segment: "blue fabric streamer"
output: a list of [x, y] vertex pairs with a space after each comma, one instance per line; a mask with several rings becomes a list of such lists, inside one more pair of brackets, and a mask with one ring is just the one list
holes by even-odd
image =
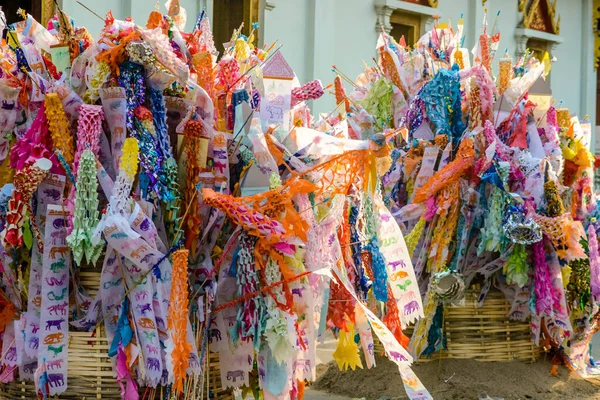
[[428, 118], [436, 127], [435, 134], [446, 134], [456, 146], [466, 126], [462, 122], [462, 112], [461, 103], [460, 80], [458, 66], [454, 65], [451, 70], [440, 69], [433, 79], [426, 84], [421, 93], [421, 97], [425, 104], [425, 108]]
[[381, 252], [376, 238], [372, 238], [364, 248], [364, 250], [370, 252], [372, 257], [371, 261], [374, 278], [373, 287], [373, 292], [377, 300], [387, 302], [388, 298], [388, 284], [387, 286], [388, 277], [385, 260]]
[[133, 332], [129, 323], [129, 301], [127, 297], [125, 297], [122, 304], [121, 312], [119, 316], [117, 326], [111, 346], [108, 353], [108, 357], [113, 357], [117, 355], [119, 346], [120, 344], [124, 348], [130, 343], [133, 337]]

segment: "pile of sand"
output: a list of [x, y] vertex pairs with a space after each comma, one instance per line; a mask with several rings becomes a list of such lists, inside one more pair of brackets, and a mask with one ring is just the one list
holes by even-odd
[[[479, 362], [472, 360], [463, 360], [445, 359], [413, 364], [414, 371], [436, 400], [478, 399], [483, 393], [493, 398], [502, 398], [506, 400], [528, 399], [545, 400], [559, 399], [564, 400], [600, 399], [600, 380], [584, 380], [574, 373], [570, 373], [566, 368], [560, 366], [558, 376], [554, 377], [549, 374], [550, 362], [542, 360], [530, 364], [516, 361], [512, 362]], [[340, 372], [335, 363], [330, 363], [327, 369], [313, 386], [314, 389], [355, 398], [363, 397], [368, 400], [377, 399], [407, 399], [396, 365], [384, 358], [377, 357], [377, 368]]]

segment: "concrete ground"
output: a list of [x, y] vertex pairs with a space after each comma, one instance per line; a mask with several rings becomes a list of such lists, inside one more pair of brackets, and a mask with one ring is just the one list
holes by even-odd
[[351, 400], [351, 398], [347, 397], [330, 394], [323, 392], [312, 390], [308, 387], [305, 391], [304, 400]]
[[591, 341], [592, 347], [591, 355], [596, 363], [600, 362], [600, 333], [596, 333], [598, 334], [595, 334]]

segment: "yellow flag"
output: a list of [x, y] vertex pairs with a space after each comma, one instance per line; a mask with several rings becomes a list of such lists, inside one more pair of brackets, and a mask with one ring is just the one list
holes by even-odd
[[545, 51], [541, 61], [544, 65], [544, 77], [547, 77], [550, 72], [552, 67], [550, 57], [548, 52], [546, 51]]

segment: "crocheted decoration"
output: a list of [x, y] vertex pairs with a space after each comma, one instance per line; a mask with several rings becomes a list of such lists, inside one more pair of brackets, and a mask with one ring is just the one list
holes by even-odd
[[320, 80], [315, 80], [308, 82], [300, 87], [296, 87], [292, 89], [291, 100], [291, 105], [292, 107], [299, 103], [303, 101], [319, 99], [324, 93], [322, 84]]
[[43, 240], [35, 221], [34, 215], [30, 201], [33, 194], [48, 172], [48, 170], [40, 168], [37, 164], [32, 164], [17, 172], [14, 178], [14, 189], [8, 204], [8, 210], [6, 216], [6, 224], [4, 229], [0, 234], [0, 238], [4, 248], [15, 247], [20, 247], [24, 244], [23, 239], [23, 225], [28, 220], [33, 230], [41, 253], [43, 254]]
[[73, 230], [66, 240], [73, 253], [74, 259], [77, 265], [81, 264], [84, 254], [88, 263], [95, 264], [99, 257], [103, 247], [102, 243], [95, 245], [92, 244], [91, 239], [93, 233], [99, 221], [97, 184], [96, 171], [96, 158], [90, 149], [84, 151], [80, 159], [79, 169], [77, 175], [77, 180], [75, 200], [75, 210], [73, 222]]
[[509, 284], [516, 284], [520, 287], [524, 287], [528, 279], [528, 271], [527, 254], [525, 245], [518, 243], [515, 244], [511, 253], [503, 269], [503, 272], [506, 277], [506, 282]]
[[107, 215], [125, 212], [130, 208], [127, 204], [138, 169], [138, 159], [139, 147], [136, 139], [132, 138], [127, 138], [124, 143], [123, 150], [119, 166], [120, 167], [118, 176], [114, 186], [112, 194], [109, 202], [109, 206], [107, 211]]
[[375, 81], [364, 98], [360, 103], [369, 114], [373, 115], [379, 132], [384, 130], [386, 128], [393, 128], [393, 104], [392, 100], [393, 92], [391, 84], [385, 79], [383, 78]]
[[[248, 298], [238, 305], [237, 316], [237, 323], [232, 329], [231, 333], [232, 339], [240, 339], [244, 341], [252, 341], [256, 350], [260, 350], [261, 338], [265, 328], [267, 314], [263, 294], [259, 294]], [[238, 296], [243, 297], [259, 290], [260, 286], [253, 255], [256, 238], [249, 236], [246, 232], [242, 232], [240, 236], [239, 249], [237, 256], [237, 270], [236, 274], [238, 291]]]
[[187, 333], [189, 297], [188, 282], [188, 250], [177, 250], [173, 255], [172, 281], [168, 317], [167, 316], [168, 325], [173, 343], [173, 349], [171, 355], [173, 368], [174, 382], [174, 389], [179, 395], [183, 390], [183, 382], [186, 376], [186, 371], [189, 365], [189, 357], [193, 346], [187, 340]]
[[45, 97], [45, 112], [48, 123], [48, 128], [52, 137], [54, 148], [60, 151], [67, 164], [72, 164], [74, 157], [73, 139], [71, 135], [69, 123], [67, 119], [59, 96], [55, 93], [48, 93]]
[[420, 95], [425, 104], [426, 115], [435, 127], [435, 134], [444, 134], [452, 138], [452, 143], [457, 143], [465, 128], [462, 122], [462, 115], [460, 85], [460, 77], [457, 64], [451, 70], [441, 69], [429, 83], [425, 85]]
[[503, 222], [503, 215], [506, 204], [506, 195], [501, 189], [494, 185], [492, 186], [488, 201], [488, 212], [485, 217], [484, 226], [480, 229], [481, 239], [477, 252], [479, 254], [485, 251], [493, 252], [500, 251], [503, 237], [504, 237]]
[[232, 86], [237, 82], [238, 86], [242, 80], [238, 81], [240, 77], [239, 65], [235, 59], [231, 56], [226, 55], [221, 58], [218, 64], [218, 68], [216, 77], [217, 79], [217, 88], [224, 92], [234, 91], [232, 90], [237, 89]]
[[198, 83], [207, 93], [211, 99], [215, 100], [216, 93], [215, 88], [216, 72], [213, 63], [212, 55], [208, 52], [201, 52], [194, 55], [192, 59], [192, 63], [198, 78]]
[[543, 232], [551, 241], [556, 251], [558, 257], [566, 261], [570, 261], [587, 257], [580, 242], [585, 236], [585, 231], [580, 221], [574, 221], [571, 217], [571, 213], [566, 213], [558, 217], [545, 217], [535, 213], [532, 218], [539, 224]]
[[[82, 104], [79, 108], [79, 112], [77, 136], [77, 150], [74, 157], [72, 168], [72, 172], [77, 173], [79, 166], [79, 161], [84, 151], [89, 150], [95, 155], [100, 153], [100, 147], [99, 140], [102, 129], [102, 122], [104, 118], [104, 114], [101, 106]], [[69, 212], [69, 216], [67, 219], [67, 233], [69, 236], [73, 228], [73, 218], [75, 207], [75, 187], [73, 187], [65, 203], [66, 207]]]

